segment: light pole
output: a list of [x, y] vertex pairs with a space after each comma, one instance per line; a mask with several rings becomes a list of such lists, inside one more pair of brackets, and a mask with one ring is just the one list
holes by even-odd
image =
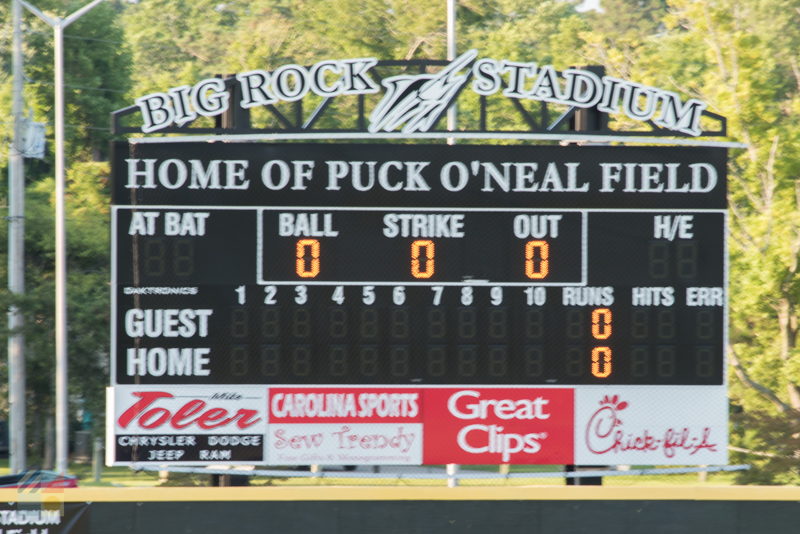
[[[13, 82], [12, 113], [14, 124], [14, 134], [9, 153], [8, 274], [8, 289], [13, 294], [24, 294], [24, 175], [22, 139], [23, 113], [23, 66], [21, 24], [21, 7], [17, 0], [12, 0], [13, 42], [12, 64]], [[24, 348], [24, 337], [20, 330], [23, 325], [23, 315], [17, 306], [12, 306], [8, 311], [8, 325], [10, 332], [8, 340], [9, 410], [9, 466], [11, 474], [23, 472], [27, 468], [26, 449], [25, 361]]]
[[54, 29], [54, 56], [55, 144], [55, 249], [56, 255], [55, 278], [56, 286], [55, 305], [56, 331], [55, 336], [56, 354], [56, 470], [62, 474], [67, 473], [68, 447], [67, 337], [66, 288], [66, 242], [64, 199], [65, 193], [64, 120], [63, 47], [63, 32], [66, 27], [103, 1], [94, 0], [65, 18], [53, 17], [47, 15], [24, 0], [19, 0], [22, 5]]

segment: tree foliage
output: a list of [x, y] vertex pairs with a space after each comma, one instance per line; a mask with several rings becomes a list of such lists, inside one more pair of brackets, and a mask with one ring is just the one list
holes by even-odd
[[[129, 89], [130, 59], [118, 21], [120, 5], [105, 2], [75, 21], [64, 33], [65, 132], [67, 165], [68, 307], [69, 388], [71, 398], [99, 417], [103, 412], [103, 388], [107, 380], [108, 331], [108, 227], [109, 223], [108, 164], [93, 161], [106, 158], [110, 138], [109, 113], [125, 105], [125, 94]], [[2, 306], [17, 304], [23, 312], [26, 362], [30, 462], [48, 464], [52, 461], [44, 453], [54, 448], [47, 441], [47, 421], [52, 419], [54, 404], [54, 189], [52, 156], [53, 94], [53, 29], [30, 13], [23, 12], [23, 26], [26, 115], [46, 124], [49, 138], [45, 160], [26, 160], [25, 259], [26, 294], [20, 298], [0, 291]], [[0, 130], [8, 144], [12, 133], [11, 106], [11, 22], [9, 18], [9, 1], [0, 4], [0, 61], [3, 67], [0, 77], [0, 104], [7, 119]], [[65, 17], [81, 7], [85, 2], [43, 1], [33, 3], [50, 16]], [[7, 227], [2, 225], [0, 270], [5, 280]], [[7, 184], [4, 179], [0, 188], [2, 204], [6, 205]], [[0, 164], [4, 169], [8, 162], [4, 150]], [[8, 382], [3, 368], [3, 383]], [[7, 346], [4, 334], [1, 346]]]
[[[798, 256], [800, 252], [800, 231], [798, 181], [800, 140], [796, 126], [800, 87], [795, 51], [800, 41], [798, 2], [732, 2], [720, 1], [701, 6], [691, 2], [676, 3], [670, 24], [686, 36], [705, 43], [703, 58], [709, 67], [703, 72], [701, 94], [728, 118], [732, 134], [749, 145], [747, 149], [732, 154], [730, 170], [731, 236], [731, 345], [729, 355], [733, 370], [731, 393], [750, 425], [732, 436], [734, 445], [763, 454], [745, 457], [760, 467], [744, 476], [762, 480], [770, 472], [777, 482], [800, 481], [797, 462], [791, 459], [792, 469], [786, 470], [787, 447], [798, 449], [797, 434], [791, 430], [800, 415], [800, 375], [797, 368]], [[764, 439], [779, 420], [785, 423], [786, 432], [769, 446]], [[752, 432], [760, 426], [755, 440]]]

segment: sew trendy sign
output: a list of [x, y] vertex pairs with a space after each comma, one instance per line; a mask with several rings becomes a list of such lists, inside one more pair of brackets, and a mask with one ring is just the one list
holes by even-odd
[[148, 133], [187, 124], [201, 116], [216, 117], [230, 109], [232, 93], [240, 96], [237, 106], [246, 109], [302, 100], [309, 92], [327, 99], [342, 95], [382, 95], [368, 117], [370, 133], [400, 132], [410, 134], [429, 132], [464, 89], [482, 96], [501, 95], [512, 99], [537, 101], [579, 108], [595, 108], [604, 113], [622, 115], [636, 121], [647, 122], [677, 134], [700, 136], [703, 132], [699, 121], [708, 104], [696, 99], [682, 100], [677, 93], [610, 76], [600, 76], [588, 70], [573, 67], [559, 72], [551, 65], [478, 57], [478, 51], [473, 49], [466, 52], [435, 73], [403, 74], [381, 78], [379, 84], [370, 72], [379, 62], [374, 58], [359, 58], [321, 61], [308, 67], [292, 64], [283, 65], [271, 71], [257, 69], [240, 73], [234, 77], [239, 90], [231, 92], [225, 80], [218, 78], [203, 79], [192, 86], [184, 85], [142, 96], [135, 101], [142, 117], [141, 132]]

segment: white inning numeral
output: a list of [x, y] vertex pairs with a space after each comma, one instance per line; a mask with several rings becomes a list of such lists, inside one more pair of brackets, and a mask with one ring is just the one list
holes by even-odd
[[526, 304], [530, 306], [533, 305], [541, 306], [545, 304], [546, 300], [546, 291], [544, 287], [527, 287], [524, 291], [526, 295]]
[[495, 306], [501, 305], [503, 301], [503, 288], [500, 286], [495, 286], [491, 288], [490, 293], [491, 304]]
[[376, 299], [375, 286], [364, 286], [362, 289], [362, 300], [363, 304], [368, 305], [373, 305]]
[[301, 305], [305, 304], [307, 302], [308, 298], [307, 290], [307, 286], [303, 285], [295, 286], [295, 299], [296, 304]]
[[394, 304], [399, 306], [404, 304], [406, 299], [405, 288], [404, 286], [394, 286], [392, 294], [392, 299]]
[[432, 286], [431, 289], [433, 292], [433, 302], [432, 302], [434, 306], [439, 306], [441, 303], [444, 287], [442, 286]]
[[461, 304], [465, 306], [472, 305], [474, 299], [473, 292], [473, 287], [469, 286], [461, 287]]
[[239, 306], [240, 305], [244, 305], [246, 302], [246, 288], [243, 284], [242, 286], [238, 286], [235, 290], [237, 294], [237, 298]]
[[269, 285], [264, 287], [264, 294], [265, 292], [264, 303], [266, 305], [273, 305], [277, 304], [276, 297], [277, 291], [277, 287], [274, 285]]
[[342, 305], [345, 299], [344, 290], [343, 286], [339, 285], [340, 286], [336, 286], [332, 294], [331, 298], [336, 304]]

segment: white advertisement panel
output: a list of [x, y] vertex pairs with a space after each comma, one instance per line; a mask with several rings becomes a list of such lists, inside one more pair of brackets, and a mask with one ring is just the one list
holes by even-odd
[[167, 386], [115, 386], [108, 395], [111, 404], [108, 415], [114, 419], [107, 422], [109, 429], [114, 429], [114, 434], [108, 441], [114, 445], [107, 452], [109, 462], [128, 465], [141, 463], [182, 465], [225, 464], [252, 464], [264, 462], [264, 437], [267, 425], [266, 400], [266, 388], [262, 386], [184, 386], [171, 385]]
[[423, 392], [416, 388], [397, 388], [333, 387], [311, 388], [271, 387], [269, 391], [269, 427], [267, 439], [267, 455], [270, 465], [340, 464], [349, 465], [419, 465], [423, 463], [423, 419], [422, 414]]
[[728, 423], [728, 403], [726, 387], [673, 386], [579, 387], [576, 391], [575, 463], [590, 465], [626, 464], [647, 465], [711, 465], [727, 463]]
[[392, 423], [357, 423], [349, 424], [273, 424], [269, 425], [268, 444], [268, 463], [274, 465], [342, 464], [347, 465], [422, 465], [423, 425], [419, 423], [396, 424]]

